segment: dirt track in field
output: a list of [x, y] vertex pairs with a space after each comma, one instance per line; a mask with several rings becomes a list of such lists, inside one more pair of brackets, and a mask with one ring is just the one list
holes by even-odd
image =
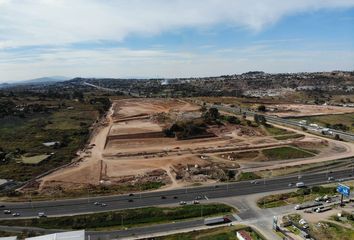
[[[307, 134], [305, 138], [279, 141], [264, 133], [261, 129], [244, 126], [226, 125], [222, 127], [211, 127], [210, 129], [217, 137], [178, 141], [173, 138], [167, 138], [154, 133], [161, 133], [167, 123], [156, 121], [158, 113], [176, 119], [181, 119], [187, 116], [198, 115], [199, 106], [180, 100], [154, 99], [125, 99], [114, 102], [106, 118], [102, 120], [101, 126], [95, 130], [88, 147], [80, 152], [77, 162], [71, 166], [57, 171], [41, 179], [40, 189], [46, 189], [57, 183], [63, 183], [63, 187], [72, 184], [90, 184], [94, 185], [107, 184], [118, 184], [134, 182], [134, 178], [161, 181], [166, 183], [167, 187], [174, 188], [190, 184], [196, 181], [201, 182], [211, 182], [210, 178], [204, 176], [220, 169], [244, 168], [248, 171], [314, 162], [325, 161], [336, 158], [352, 155], [354, 151], [352, 144], [342, 143]], [[236, 161], [215, 157], [216, 154], [246, 151], [292, 144], [295, 142], [316, 148], [319, 143], [322, 152], [316, 157], [311, 158], [271, 162], [264, 162], [255, 160], [251, 161], [240, 159]], [[183, 174], [182, 179], [177, 180], [175, 176]], [[342, 152], [333, 150], [338, 145]], [[290, 128], [289, 131], [297, 132]]]

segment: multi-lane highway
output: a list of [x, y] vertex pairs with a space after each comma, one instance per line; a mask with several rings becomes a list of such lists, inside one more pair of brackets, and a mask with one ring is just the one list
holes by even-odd
[[[264, 116], [268, 122], [278, 124], [287, 125], [291, 127], [305, 127], [309, 130], [315, 132], [315, 131], [320, 133], [318, 129], [312, 128], [309, 126], [302, 124], [297, 121], [292, 120], [278, 117], [276, 116], [264, 115]], [[225, 105], [216, 105], [210, 104], [207, 106], [212, 107], [214, 107], [222, 111], [228, 112], [236, 114], [245, 114], [248, 116], [252, 117], [256, 114], [260, 114], [255, 112], [245, 109], [237, 107], [232, 107]], [[354, 134], [349, 132], [345, 132], [333, 129], [328, 129], [334, 134], [332, 135], [338, 134], [340, 138], [350, 141], [354, 141]]]
[[[218, 199], [227, 197], [274, 191], [294, 188], [295, 183], [301, 181], [308, 185], [314, 185], [326, 183], [329, 176], [339, 179], [354, 179], [352, 169], [338, 171], [318, 173], [299, 176], [273, 178], [266, 180], [258, 180], [256, 184], [249, 181], [208, 186], [161, 191], [142, 193], [137, 193], [132, 196], [124, 195], [89, 198], [35, 202], [9, 203], [0, 203], [5, 205], [5, 209], [20, 213], [22, 217], [37, 217], [39, 212], [44, 212], [47, 216], [62, 215], [71, 215], [121, 209], [132, 208], [170, 204], [178, 204], [179, 201], [193, 201], [197, 196], [201, 196], [205, 199], [211, 201], [218, 201]], [[14, 218], [10, 215], [4, 214], [0, 214], [0, 219], [9, 218]], [[94, 201], [107, 204], [107, 206], [94, 205]]]

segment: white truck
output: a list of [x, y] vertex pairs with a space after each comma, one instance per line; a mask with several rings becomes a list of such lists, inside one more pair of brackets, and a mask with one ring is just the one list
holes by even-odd
[[227, 223], [231, 222], [231, 221], [228, 217], [224, 216], [223, 217], [219, 217], [207, 218], [204, 220], [204, 224], [207, 225], [213, 225]]

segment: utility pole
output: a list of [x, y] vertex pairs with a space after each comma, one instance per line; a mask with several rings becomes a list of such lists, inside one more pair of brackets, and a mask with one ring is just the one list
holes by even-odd
[[326, 175], [326, 179], [328, 179], [329, 169], [328, 165], [327, 167]]
[[[225, 177], [227, 178], [227, 183], [226, 188], [227, 186], [227, 193], [229, 190], [229, 176]], [[229, 169], [229, 171], [230, 171], [230, 170]]]
[[33, 203], [31, 193], [30, 194], [30, 202], [32, 210], [34, 207], [33, 208]]

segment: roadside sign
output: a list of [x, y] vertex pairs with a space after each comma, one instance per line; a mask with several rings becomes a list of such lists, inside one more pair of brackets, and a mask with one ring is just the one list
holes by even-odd
[[343, 195], [347, 197], [349, 197], [350, 193], [350, 187], [347, 186], [342, 184], [338, 184], [337, 188], [337, 192], [338, 192]]

